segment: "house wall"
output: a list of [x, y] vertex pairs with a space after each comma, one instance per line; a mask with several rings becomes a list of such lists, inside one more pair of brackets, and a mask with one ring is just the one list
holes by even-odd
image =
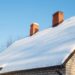
[[[20, 71], [8, 73], [4, 74], [0, 74], [1, 75], [65, 75], [65, 69], [63, 68], [57, 69], [59, 68], [54, 68], [50, 69], [52, 68], [48, 69], [50, 68], [47, 68], [43, 69], [37, 69], [26, 71]], [[61, 74], [57, 73], [56, 71], [61, 71], [59, 72], [63, 74]]]
[[73, 54], [72, 55], [72, 56], [66, 64], [66, 75], [75, 75], [75, 53]]

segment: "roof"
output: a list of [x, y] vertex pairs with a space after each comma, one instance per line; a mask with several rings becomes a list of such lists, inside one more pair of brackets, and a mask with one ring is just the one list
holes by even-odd
[[30, 37], [25, 38], [17, 41], [15, 42], [8, 48], [1, 53], [0, 54], [0, 63], [1, 65], [6, 64], [0, 72], [1, 73], [10, 72], [12, 71], [25, 70], [37, 68], [47, 67], [50, 66], [54, 66], [63, 64], [70, 54], [74, 51], [75, 47], [75, 17], [72, 17], [66, 20], [60, 25], [56, 27], [52, 28], [49, 28], [45, 30], [39, 32]]

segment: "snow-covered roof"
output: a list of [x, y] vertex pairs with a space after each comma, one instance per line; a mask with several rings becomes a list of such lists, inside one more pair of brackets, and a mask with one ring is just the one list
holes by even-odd
[[71, 17], [73, 18], [70, 18], [66, 20], [60, 25], [56, 27], [52, 28], [49, 28], [43, 31], [41, 31], [37, 33], [32, 36], [19, 40], [15, 42], [8, 48], [1, 53], [0, 54], [0, 64], [3, 65], [1, 64], [6, 64], [0, 72], [1, 73], [7, 72], [20, 70], [24, 70], [36, 68], [52, 66], [59, 65], [63, 64], [64, 62], [74, 49], [75, 45], [75, 17]]

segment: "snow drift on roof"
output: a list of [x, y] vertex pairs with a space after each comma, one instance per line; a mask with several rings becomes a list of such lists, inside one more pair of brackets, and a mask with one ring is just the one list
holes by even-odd
[[59, 65], [63, 64], [63, 63], [67, 57], [72, 51], [71, 49], [75, 46], [75, 17], [73, 17], [65, 21], [60, 25], [54, 28], [49, 28], [43, 31], [39, 32], [34, 35], [30, 37], [25, 38], [21, 40], [15, 42], [8, 48], [1, 53], [0, 54], [0, 64], [7, 64], [0, 72], [1, 73], [13, 71], [20, 70], [24, 70], [36, 68], [45, 67]]

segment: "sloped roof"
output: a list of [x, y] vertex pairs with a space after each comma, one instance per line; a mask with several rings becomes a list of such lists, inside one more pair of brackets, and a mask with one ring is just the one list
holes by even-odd
[[49, 28], [43, 31], [41, 31], [30, 37], [25, 38], [17, 41], [15, 42], [8, 48], [1, 53], [0, 54], [0, 64], [3, 65], [1, 64], [6, 64], [0, 72], [1, 73], [7, 72], [20, 70], [24, 70], [38, 68], [51, 66], [60, 65], [64, 63], [64, 62], [67, 58], [72, 52], [74, 48], [75, 44], [75, 17], [71, 17], [73, 18], [70, 18], [66, 20], [60, 25], [56, 27], [52, 28]]

